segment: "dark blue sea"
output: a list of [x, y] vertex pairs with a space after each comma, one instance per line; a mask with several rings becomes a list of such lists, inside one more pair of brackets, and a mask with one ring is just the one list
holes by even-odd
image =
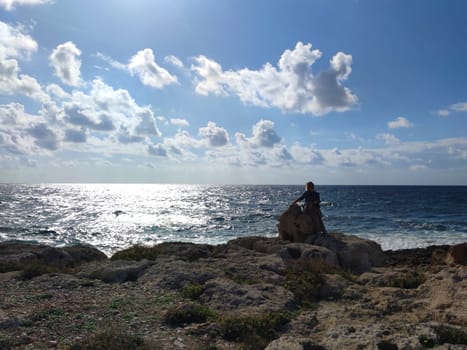
[[[59, 246], [80, 243], [92, 244], [108, 254], [134, 244], [152, 244], [167, 241], [180, 241], [200, 243], [219, 244], [238, 237], [250, 235], [276, 236], [278, 220], [281, 214], [304, 190], [304, 186], [198, 185], [127, 184], [51, 184], [37, 185], [15, 184], [0, 184], [0, 241], [21, 240]], [[467, 242], [467, 187], [426, 186], [316, 186], [321, 195], [324, 220], [328, 231], [352, 234], [375, 240], [386, 250]]]

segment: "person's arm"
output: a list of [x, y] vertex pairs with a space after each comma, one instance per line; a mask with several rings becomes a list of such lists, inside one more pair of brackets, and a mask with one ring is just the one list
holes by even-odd
[[303, 200], [306, 192], [304, 193], [291, 204], [291, 206], [295, 205], [296, 204], [300, 201]]

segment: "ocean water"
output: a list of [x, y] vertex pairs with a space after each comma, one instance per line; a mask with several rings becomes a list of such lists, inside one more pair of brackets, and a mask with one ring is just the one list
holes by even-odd
[[[240, 185], [236, 186], [196, 185], [130, 184], [46, 184], [42, 185], [0, 184], [0, 241], [21, 240], [59, 246], [80, 243], [92, 244], [109, 255], [133, 244], [152, 244], [170, 241], [219, 244], [238, 237], [251, 235], [276, 236], [279, 217], [304, 190], [303, 186], [260, 186]], [[324, 221], [329, 232], [337, 231], [376, 240], [385, 250], [467, 242], [467, 187], [429, 186], [316, 186], [321, 195]]]

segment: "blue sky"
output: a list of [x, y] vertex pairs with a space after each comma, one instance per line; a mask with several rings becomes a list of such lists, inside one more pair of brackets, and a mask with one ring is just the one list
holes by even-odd
[[109, 182], [290, 184], [311, 181], [321, 184], [392, 184], [467, 185], [467, 20], [467, 1], [405, 0], [248, 0], [131, 0], [68, 1], [62, 0], [0, 0], [0, 182]]

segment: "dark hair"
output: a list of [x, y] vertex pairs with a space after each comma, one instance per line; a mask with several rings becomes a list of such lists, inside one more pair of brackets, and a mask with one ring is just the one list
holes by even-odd
[[310, 186], [314, 188], [314, 183], [310, 181], [306, 183], [306, 186]]

